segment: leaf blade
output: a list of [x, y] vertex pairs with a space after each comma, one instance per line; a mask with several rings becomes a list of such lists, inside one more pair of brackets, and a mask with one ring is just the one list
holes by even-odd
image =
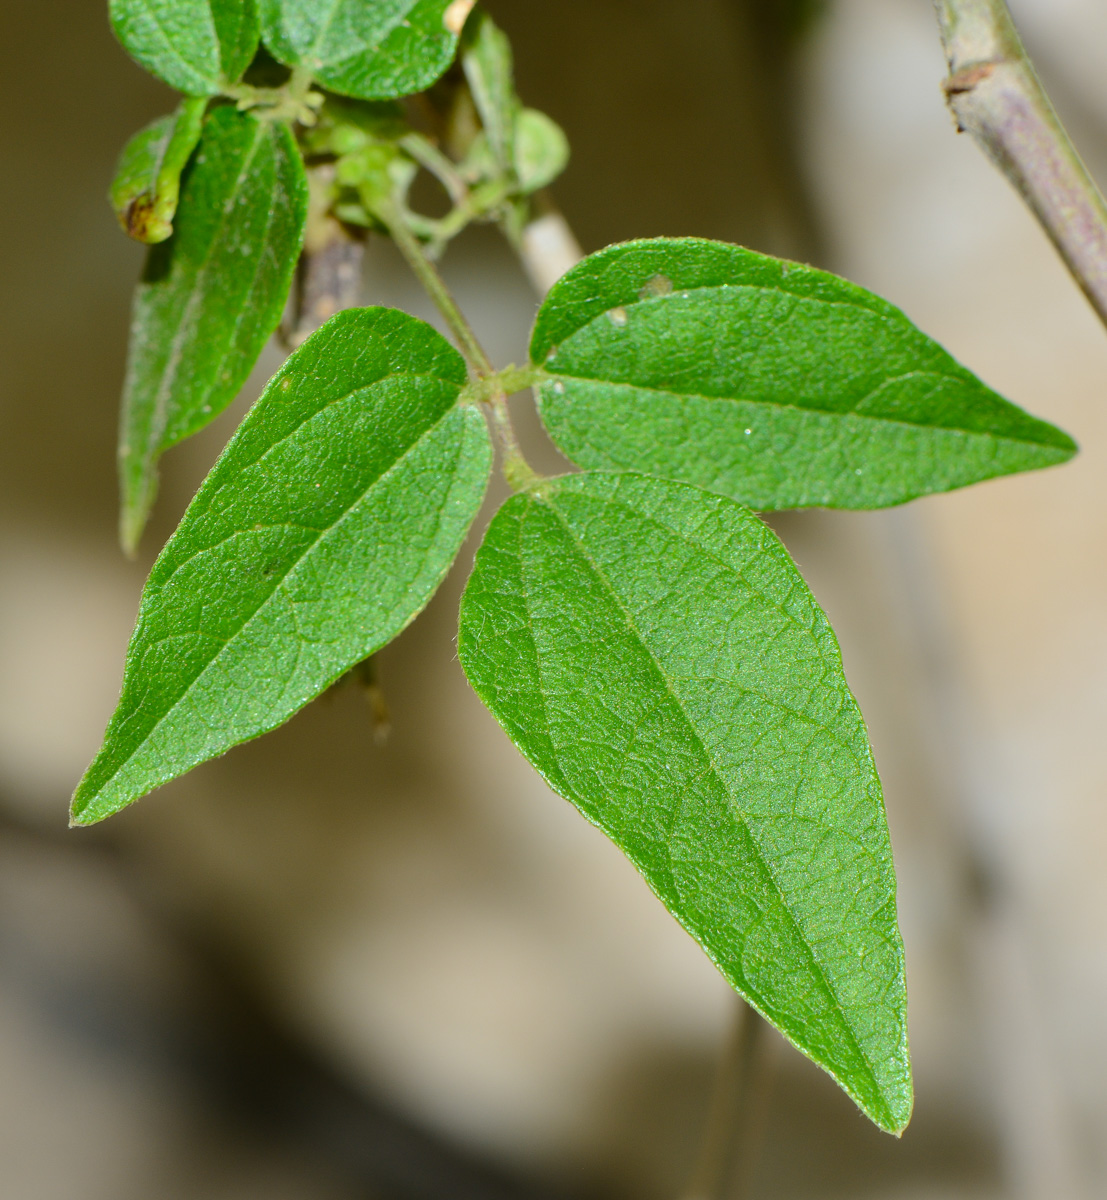
[[125, 547], [135, 548], [156, 494], [158, 460], [163, 452], [205, 426], [231, 402], [241, 387], [283, 312], [302, 241], [307, 212], [307, 176], [290, 131], [281, 123], [264, 123], [226, 106], [209, 114], [194, 164], [184, 179], [173, 238], [152, 249], [135, 295], [120, 428], [121, 530]]
[[357, 309], [340, 312], [303, 344], [275, 376], [214, 467], [151, 572], [128, 653], [121, 698], [100, 752], [74, 794], [73, 822], [95, 823], [201, 762], [279, 725], [352, 665], [395, 637], [423, 608], [447, 571], [480, 504], [491, 468], [491, 448], [482, 413], [456, 403], [467, 374], [461, 357], [429, 325], [389, 309]]
[[569, 145], [566, 136], [559, 126], [547, 115], [535, 109], [524, 108], [519, 111], [514, 130], [514, 166], [521, 192], [528, 194], [547, 186], [563, 172], [569, 161]]
[[255, 57], [260, 45], [260, 20], [255, 0], [210, 0], [213, 22], [220, 49], [221, 85], [237, 82]]
[[130, 55], [146, 69], [186, 95], [209, 96], [218, 94], [225, 85], [235, 82], [251, 61], [259, 43], [259, 24], [254, 0], [109, 0], [109, 15], [115, 35]]
[[502, 173], [512, 169], [514, 160], [515, 122], [521, 106], [515, 91], [513, 77], [513, 56], [509, 40], [484, 10], [477, 10], [469, 19], [464, 30], [460, 60], [494, 160]]
[[448, 68], [456, 52], [460, 30], [449, 26], [446, 19], [451, 0], [378, 0], [370, 5], [361, 0], [260, 0], [262, 35], [266, 47], [279, 61], [290, 67], [304, 66], [331, 90], [354, 98], [370, 100], [391, 99], [425, 89]]
[[895, 881], [880, 788], [860, 715], [846, 685], [834, 635], [778, 541], [758, 519], [737, 503], [692, 487], [636, 475], [588, 473], [550, 481], [509, 501], [493, 519], [462, 602], [458, 657], [476, 691], [545, 780], [618, 843], [665, 904], [737, 988], [805, 1053], [829, 1071], [879, 1126], [899, 1131], [909, 1118], [911, 1102], [902, 947], [895, 919]]
[[1071, 438], [997, 396], [885, 301], [835, 276], [732, 246], [695, 239], [654, 239], [607, 248], [575, 268], [554, 287], [538, 316], [532, 340], [532, 359], [550, 374], [540, 386], [539, 405], [546, 427], [565, 454], [587, 468], [641, 470], [698, 484], [761, 509], [808, 507], [877, 508], [1004, 474], [1062, 463], [1076, 451]]

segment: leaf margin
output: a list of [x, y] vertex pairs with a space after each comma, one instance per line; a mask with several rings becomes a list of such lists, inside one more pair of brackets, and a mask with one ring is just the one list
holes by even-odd
[[[126, 553], [133, 556], [158, 493], [158, 463], [165, 452], [207, 426], [236, 398], [278, 323], [287, 302], [306, 230], [309, 198], [305, 166], [291, 129], [283, 121], [263, 121], [226, 105], [208, 112], [201, 139], [181, 191], [175, 236], [152, 247], [134, 296], [126, 371], [121, 400], [118, 449], [120, 488], [120, 539]], [[235, 233], [234, 219], [243, 217], [235, 198], [252, 183], [247, 169], [265, 149], [272, 158], [274, 193], [269, 196], [265, 239], [254, 259], [254, 271], [235, 319], [220, 326], [226, 338], [220, 360], [201, 354], [207, 381], [196, 395], [192, 378], [178, 379], [187, 350], [200, 355], [195, 329], [190, 335], [186, 326], [206, 313], [205, 293], [221, 292], [209, 279], [213, 258]], [[184, 254], [182, 223], [211, 219], [202, 206], [192, 216], [190, 187], [201, 188], [199, 173], [213, 170], [204, 154], [216, 144], [221, 154], [233, 140], [250, 132], [253, 142], [243, 154], [234, 188], [222, 200], [217, 225], [199, 263], [195, 265], [184, 302], [175, 298], [174, 254]], [[277, 218], [286, 219], [293, 232], [267, 290], [270, 294], [264, 308], [255, 298], [270, 251], [275, 261], [282, 256], [269, 244], [270, 229]], [[176, 301], [166, 309], [173, 324], [170, 337], [150, 334], [168, 300]], [[167, 345], [164, 368], [149, 370]], [[278, 190], [285, 203], [283, 213], [274, 197]], [[182, 274], [190, 270], [188, 263], [180, 266]], [[181, 400], [192, 399], [187, 410]]]

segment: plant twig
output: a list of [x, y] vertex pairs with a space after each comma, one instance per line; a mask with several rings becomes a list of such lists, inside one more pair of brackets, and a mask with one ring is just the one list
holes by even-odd
[[960, 131], [968, 131], [1021, 195], [1047, 233], [1102, 321], [1107, 325], [1107, 205], [1059, 121], [1025, 51], [1004, 0], [934, 0], [950, 74], [943, 86]]
[[752, 1161], [741, 1161], [755, 1156], [757, 1138], [753, 1135], [765, 1113], [758, 1060], [762, 1055], [765, 1022], [754, 1010], [735, 997], [734, 1022], [719, 1064], [699, 1153], [691, 1176], [682, 1194], [682, 1200], [740, 1200], [752, 1175]]
[[299, 318], [292, 341], [297, 345], [338, 311], [358, 305], [361, 292], [361, 273], [365, 250], [365, 240], [349, 236], [335, 221], [335, 236], [304, 255], [301, 260], [299, 290]]
[[421, 166], [435, 176], [446, 191], [454, 207], [467, 207], [469, 203], [469, 191], [468, 186], [451, 159], [440, 151], [432, 142], [420, 134], [413, 132], [400, 139], [399, 145]]
[[[375, 213], [385, 225], [401, 253], [446, 322], [471, 370], [479, 380], [489, 380], [498, 385], [500, 378], [491, 361], [418, 238], [408, 226], [398, 206], [392, 202], [377, 202]], [[489, 413], [492, 427], [501, 451], [503, 476], [514, 490], [531, 487], [540, 477], [526, 460], [519, 445], [510, 417], [506, 394], [502, 386], [494, 386], [481, 398]]]
[[296, 324], [290, 340], [294, 349], [339, 310], [358, 306], [361, 299], [361, 280], [366, 238], [354, 235], [344, 226], [327, 213], [309, 215], [308, 231], [299, 267]]
[[399, 209], [394, 203], [380, 201], [375, 206], [376, 213], [385, 225], [401, 253], [447, 324], [470, 368], [481, 379], [495, 374], [495, 369], [464, 315], [457, 305], [433, 263], [428, 257], [416, 235], [409, 229]]

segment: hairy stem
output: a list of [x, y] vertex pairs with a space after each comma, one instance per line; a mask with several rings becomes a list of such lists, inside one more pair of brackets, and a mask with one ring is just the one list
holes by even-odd
[[960, 131], [968, 131], [1021, 195], [1044, 228], [1102, 321], [1107, 325], [1107, 206], [1057, 117], [1025, 51], [1004, 0], [934, 0], [950, 74], [943, 86]]
[[[376, 210], [405, 259], [446, 322], [471, 370], [479, 380], [494, 380], [498, 378], [494, 366], [419, 240], [406, 224], [398, 207], [393, 202], [379, 202]], [[523, 455], [511, 422], [506, 393], [499, 385], [480, 397], [489, 411], [492, 428], [501, 452], [503, 474], [509, 485], [515, 490], [529, 487], [540, 479]]]
[[502, 472], [509, 486], [515, 491], [527, 489], [540, 481], [542, 477], [532, 468], [523, 455], [512, 424], [506, 395], [502, 390], [494, 393], [488, 403], [492, 426], [502, 454]]
[[447, 324], [471, 370], [480, 378], [491, 376], [496, 372], [490, 359], [477, 339], [471, 327], [450, 293], [433, 263], [426, 254], [420, 241], [408, 227], [398, 207], [390, 201], [377, 203], [376, 212], [385, 225], [401, 253]]

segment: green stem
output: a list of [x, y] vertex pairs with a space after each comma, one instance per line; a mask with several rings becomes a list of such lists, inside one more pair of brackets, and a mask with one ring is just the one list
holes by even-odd
[[502, 472], [509, 486], [515, 491], [526, 490], [538, 483], [542, 478], [527, 462], [518, 443], [510, 417], [506, 394], [502, 391], [497, 391], [488, 403], [492, 426], [502, 454]]
[[457, 305], [433, 263], [426, 254], [420, 241], [408, 227], [397, 205], [392, 201], [378, 201], [374, 206], [375, 213], [385, 225], [398, 248], [447, 324], [470, 368], [480, 379], [495, 375], [495, 369], [464, 315]]
[[292, 70], [291, 75], [286, 86], [289, 95], [298, 100], [304, 100], [314, 83], [314, 76], [310, 68], [302, 65], [297, 65]]
[[428, 256], [433, 260], [438, 258], [448, 243], [474, 221], [486, 219], [490, 213], [503, 207], [509, 193], [509, 185], [502, 179], [490, 180], [471, 189], [453, 169], [453, 163], [420, 135], [414, 134], [403, 137], [399, 144], [414, 159], [438, 179], [451, 197], [454, 206], [442, 218], [430, 218], [411, 211], [404, 203], [398, 206], [403, 220], [410, 230], [426, 240]]
[[471, 370], [480, 382], [490, 386], [474, 388], [477, 396], [488, 408], [493, 431], [501, 451], [503, 475], [513, 490], [526, 489], [541, 479], [523, 456], [511, 421], [504, 384], [511, 378], [510, 371], [498, 376], [492, 363], [419, 240], [407, 225], [399, 208], [393, 201], [377, 201], [374, 212], [385, 225], [404, 258], [445, 320]]
[[294, 68], [287, 83], [279, 87], [257, 87], [244, 83], [236, 83], [225, 87], [222, 94], [235, 101], [240, 111], [259, 110], [255, 113], [260, 119], [297, 121], [305, 125], [314, 125], [318, 110], [324, 102], [323, 92], [313, 92], [314, 76], [308, 68], [300, 66]]
[[681, 1196], [681, 1200], [738, 1200], [747, 1194], [757, 1153], [765, 1110], [765, 1092], [764, 1034], [767, 1026], [759, 1015], [735, 996], [731, 1030], [719, 1063], [699, 1153], [692, 1174]]
[[435, 259], [443, 252], [447, 244], [470, 224], [473, 219], [473, 214], [469, 206], [456, 206], [440, 219], [426, 218], [416, 214], [409, 214], [409, 220], [413, 228], [419, 227], [430, 240], [429, 255]]
[[943, 87], [960, 131], [967, 131], [1014, 186], [1040, 222], [1102, 321], [1107, 325], [1107, 206], [1053, 109], [1022, 44], [1004, 0], [934, 0], [950, 74]]
[[496, 372], [490, 377], [481, 379], [469, 384], [462, 398], [487, 404], [496, 393], [510, 395], [534, 387], [550, 377], [542, 368], [529, 364], [521, 368], [512, 364]]
[[468, 186], [457, 170], [453, 162], [426, 138], [417, 133], [410, 133], [401, 138], [399, 144], [413, 159], [438, 179], [448, 194], [453, 205], [460, 208], [468, 208], [469, 198]]

